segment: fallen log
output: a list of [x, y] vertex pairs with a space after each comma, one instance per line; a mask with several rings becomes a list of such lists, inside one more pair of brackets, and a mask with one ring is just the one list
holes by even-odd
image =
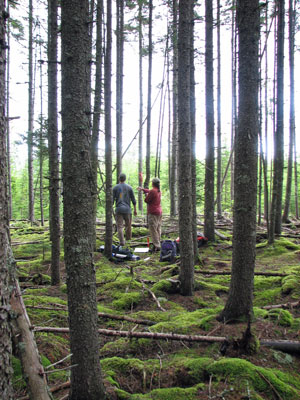
[[[52, 387], [49, 389], [51, 393], [55, 393], [61, 390], [68, 389], [66, 388], [70, 388], [71, 384], [70, 380]], [[28, 396], [23, 396], [23, 397], [16, 399], [19, 400], [30, 400], [30, 397]]]
[[[98, 329], [98, 332], [100, 335], [117, 337], [138, 338], [145, 338], [157, 340], [165, 340], [184, 341], [193, 342], [222, 343], [229, 340], [225, 337], [214, 336], [192, 335], [169, 333], [146, 332], [126, 331], [118, 331], [106, 329]], [[260, 339], [260, 345], [263, 346], [270, 347], [278, 349], [285, 349], [281, 351], [287, 351], [292, 353], [296, 353], [300, 354], [300, 341], [280, 340]], [[51, 327], [44, 327], [36, 326], [33, 328], [35, 332], [68, 333], [69, 333], [69, 328]]]
[[11, 298], [11, 303], [12, 311], [15, 313], [16, 317], [13, 322], [13, 327], [14, 339], [16, 343], [17, 352], [21, 362], [24, 377], [27, 383], [30, 398], [33, 399], [46, 400], [50, 400], [47, 383], [44, 372], [44, 369], [41, 363], [37, 347], [26, 310], [21, 294], [20, 288], [18, 282], [15, 280], [15, 285], [16, 289]]
[[269, 310], [281, 308], [284, 309], [290, 309], [300, 307], [300, 300], [296, 302], [292, 302], [281, 304], [273, 305], [269, 305], [261, 307], [262, 309]]
[[[195, 270], [195, 273], [199, 273], [207, 275], [231, 275], [231, 271], [227, 271], [209, 270]], [[289, 275], [284, 273], [270, 272], [255, 272], [255, 276], [277, 277], [285, 277]]]
[[32, 241], [28, 242], [12, 242], [12, 244], [10, 245], [15, 246], [23, 245], [34, 244], [42, 244], [46, 242], [43, 241]]
[[[189, 335], [169, 333], [144, 332], [128, 331], [119, 331], [107, 329], [98, 329], [98, 333], [107, 336], [119, 337], [138, 338], [146, 338], [160, 340], [160, 339], [167, 340], [183, 341], [198, 342], [222, 342], [227, 339], [224, 337], [209, 336], [193, 335]], [[40, 332], [63, 333], [69, 333], [69, 328], [51, 327], [47, 327], [33, 326], [34, 332]]]

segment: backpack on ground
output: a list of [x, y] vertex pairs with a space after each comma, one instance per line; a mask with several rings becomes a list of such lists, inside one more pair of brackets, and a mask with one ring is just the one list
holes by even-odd
[[176, 251], [176, 244], [171, 240], [165, 240], [161, 243], [160, 262], [165, 262], [165, 261], [173, 263], [175, 261]]

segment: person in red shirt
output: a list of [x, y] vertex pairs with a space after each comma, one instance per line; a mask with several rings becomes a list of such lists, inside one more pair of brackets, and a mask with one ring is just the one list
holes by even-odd
[[152, 188], [151, 190], [140, 187], [138, 187], [138, 191], [143, 191], [146, 195], [145, 200], [144, 200], [147, 204], [147, 209], [149, 230], [152, 241], [154, 247], [154, 251], [159, 251], [160, 249], [161, 228], [162, 216], [161, 200], [160, 181], [158, 178], [153, 178], [152, 183]]

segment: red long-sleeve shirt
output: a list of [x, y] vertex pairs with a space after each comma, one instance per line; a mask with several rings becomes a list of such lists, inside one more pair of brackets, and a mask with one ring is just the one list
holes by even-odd
[[161, 200], [161, 192], [159, 191], [155, 188], [154, 188], [150, 190], [148, 189], [143, 189], [144, 193], [148, 194], [147, 195], [144, 201], [147, 203], [147, 210], [148, 214], [158, 215], [162, 215]]

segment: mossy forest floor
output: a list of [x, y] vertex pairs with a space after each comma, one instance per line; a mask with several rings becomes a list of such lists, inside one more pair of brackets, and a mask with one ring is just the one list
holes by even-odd
[[[240, 354], [238, 350], [229, 349], [223, 357], [220, 352], [220, 344], [196, 343], [143, 339], [101, 337], [101, 362], [106, 389], [112, 399], [149, 400], [240, 399], [300, 399], [300, 357], [264, 347], [260, 348], [256, 354], [250, 355]], [[159, 263], [159, 254], [144, 255], [140, 261], [118, 264], [111, 263], [99, 253], [95, 253], [98, 311], [154, 321], [155, 325], [150, 326], [136, 325], [130, 322], [99, 318], [99, 328], [206, 335], [240, 338], [246, 327], [246, 323], [225, 325], [215, 320], [226, 301], [231, 276], [202, 274], [201, 270], [230, 271], [232, 250], [229, 230], [218, 230], [227, 236], [229, 240], [219, 240], [200, 249], [200, 262], [195, 267], [196, 290], [193, 297], [183, 297], [174, 291], [174, 285], [169, 279], [177, 280], [178, 264]], [[299, 301], [300, 295], [300, 238], [280, 237], [272, 247], [262, 240], [257, 245], [256, 271], [286, 273], [287, 277], [272, 277], [256, 276], [254, 291], [255, 320], [252, 325], [252, 330], [258, 338], [263, 338], [299, 340], [300, 324], [300, 308], [265, 310], [262, 306]], [[49, 231], [47, 227], [31, 227], [23, 222], [13, 222], [11, 232], [14, 254], [17, 261], [17, 273], [24, 291], [23, 296], [32, 325], [63, 327], [68, 327], [66, 288], [64, 283], [59, 287], [50, 287], [50, 252]], [[69, 380], [69, 371], [70, 359], [54, 367], [50, 365], [69, 355], [68, 335], [36, 332], [35, 335], [50, 387]], [[19, 360], [13, 357], [14, 371], [14, 381], [17, 397], [26, 396], [26, 386], [22, 378]], [[133, 243], [145, 242], [147, 229], [135, 227], [133, 231]], [[176, 229], [170, 229], [172, 222], [168, 219], [165, 223], [166, 238], [177, 237]], [[165, 311], [160, 311], [146, 287], [154, 292]], [[68, 393], [66, 389], [52, 394], [56, 400], [62, 398]], [[61, 263], [63, 282], [65, 278], [62, 250]]]

